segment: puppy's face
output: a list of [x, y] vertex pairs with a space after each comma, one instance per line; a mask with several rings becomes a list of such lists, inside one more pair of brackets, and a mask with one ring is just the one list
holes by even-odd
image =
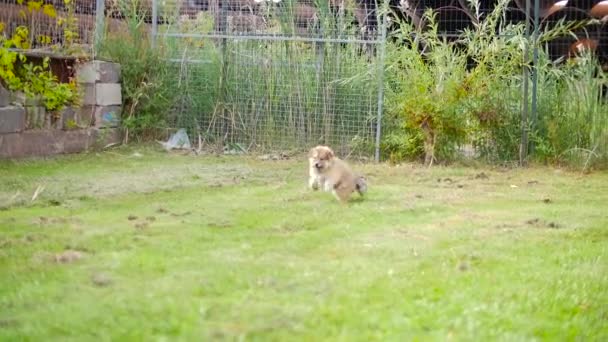
[[309, 158], [310, 166], [315, 168], [319, 172], [323, 172], [331, 167], [332, 161], [333, 163], [334, 153], [332, 149], [326, 146], [318, 146], [310, 150], [309, 154]]

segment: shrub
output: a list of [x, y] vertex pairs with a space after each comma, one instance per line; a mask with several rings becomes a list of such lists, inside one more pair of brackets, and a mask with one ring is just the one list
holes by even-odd
[[[429, 166], [438, 158], [449, 159], [458, 143], [463, 142], [466, 135], [468, 118], [461, 101], [466, 94], [466, 90], [463, 86], [467, 73], [467, 63], [466, 54], [453, 42], [449, 42], [439, 37], [434, 13], [430, 10], [424, 13], [424, 18], [427, 22], [426, 29], [416, 28], [406, 23], [402, 23], [396, 44], [390, 44], [387, 55], [389, 63], [387, 74], [387, 107], [389, 114], [400, 122], [397, 126], [409, 133], [404, 135], [387, 134], [389, 140], [401, 136], [405, 140], [398, 144], [385, 142], [384, 146], [407, 146], [413, 143], [422, 143], [424, 152], [424, 163]], [[399, 155], [408, 156], [421, 149], [408, 147], [409, 151]], [[411, 140], [411, 136], [418, 139]], [[395, 150], [391, 153], [395, 157]]]
[[60, 83], [57, 78], [51, 71], [49, 65], [49, 58], [44, 58], [41, 65], [35, 65], [27, 62], [27, 57], [22, 53], [11, 49], [13, 48], [22, 49], [28, 49], [31, 45], [28, 40], [29, 30], [23, 26], [19, 26], [11, 37], [7, 38], [4, 32], [0, 32], [0, 82], [9, 89], [13, 91], [20, 91], [24, 92], [26, 96], [32, 98], [40, 96], [47, 111], [57, 111], [69, 104], [73, 104], [78, 102], [78, 94], [75, 82], [65, 83]]
[[[567, 23], [562, 20], [541, 32], [535, 41], [526, 37], [524, 23], [511, 24], [503, 20], [509, 1], [500, 0], [486, 17], [480, 16], [478, 1], [469, 1], [473, 13], [478, 13], [471, 28], [460, 32], [455, 40], [448, 40], [438, 34], [434, 13], [427, 10], [420, 26], [402, 23], [396, 34], [397, 44], [390, 45], [388, 57], [386, 123], [389, 133], [384, 135], [383, 148], [390, 157], [417, 158], [415, 151], [424, 150], [425, 164], [430, 165], [434, 160], [447, 161], [453, 160], [458, 146], [471, 143], [481, 157], [492, 162], [516, 159], [521, 143], [522, 69], [530, 66], [524, 54], [525, 46], [539, 46], [551, 39], [568, 34], [588, 24], [584, 21]], [[607, 118], [606, 104], [600, 94], [607, 78], [596, 76], [602, 73], [596, 60], [583, 58], [557, 67], [550, 63], [540, 63], [538, 68], [539, 82], [539, 123], [531, 138], [536, 144], [540, 157], [554, 161], [563, 160], [564, 153], [585, 150], [587, 154], [596, 157], [605, 154]]]

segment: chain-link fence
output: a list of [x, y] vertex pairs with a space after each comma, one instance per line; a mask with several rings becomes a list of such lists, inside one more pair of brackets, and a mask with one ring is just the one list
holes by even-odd
[[[172, 2], [152, 2], [152, 21], [157, 39], [171, 46], [182, 97], [175, 109], [174, 126], [189, 128], [201, 136], [205, 142], [213, 141], [239, 149], [303, 147], [318, 143], [330, 144], [344, 153], [356, 150], [363, 152], [380, 151], [384, 78], [384, 54], [387, 32], [396, 27], [396, 18], [418, 25], [423, 24], [423, 12], [432, 7], [436, 14], [439, 32], [447, 39], [457, 40], [463, 30], [471, 29], [494, 9], [497, 1], [480, 1], [477, 9], [467, 0], [435, 1], [316, 1], [312, 0], [280, 1], [231, 0], [226, 1]], [[585, 48], [595, 51], [602, 62], [606, 62], [606, 2], [539, 1], [512, 1], [504, 16], [505, 22], [522, 23], [528, 18], [527, 33], [530, 39], [562, 22], [598, 20], [569, 34], [554, 37], [535, 47], [544, 50], [549, 61], [558, 62], [575, 56]], [[523, 127], [521, 134], [511, 138], [520, 145], [534, 147], [534, 138], [529, 136], [539, 127], [538, 111], [550, 106], [538, 98], [544, 91], [538, 88], [538, 75], [533, 68], [524, 68], [524, 87], [514, 104], [517, 108], [517, 124]], [[538, 50], [529, 48], [529, 64], [538, 64]], [[384, 24], [384, 13], [397, 17]], [[526, 159], [526, 148], [521, 150], [520, 160]], [[389, 6], [389, 13], [380, 10], [383, 5]], [[492, 149], [488, 146], [475, 146], [476, 149]]]
[[[319, 5], [312, 1], [284, 2], [226, 1], [218, 2], [204, 2], [193, 14], [192, 7], [181, 3], [164, 2], [162, 8], [157, 9], [162, 21], [153, 30], [158, 33], [157, 40], [170, 47], [182, 98], [175, 107], [174, 125], [189, 128], [191, 132], [201, 135], [205, 142], [217, 142], [236, 149], [267, 148], [300, 148], [319, 143], [330, 144], [344, 153], [373, 146], [379, 129], [377, 118], [382, 107], [382, 55], [386, 34], [381, 27], [366, 28], [360, 24], [373, 21], [368, 18], [358, 17], [355, 8], [332, 2]], [[377, 22], [378, 11], [371, 11], [365, 16], [374, 16], [373, 23]]]
[[[214, 143], [240, 150], [259, 148], [300, 148], [318, 143], [330, 144], [342, 152], [378, 153], [381, 132], [385, 79], [384, 53], [398, 18], [422, 26], [425, 10], [432, 8], [436, 13], [439, 33], [446, 39], [456, 41], [463, 30], [471, 29], [494, 9], [497, 0], [480, 1], [477, 9], [467, 0], [420, 1], [416, 0], [178, 0], [0, 0], [0, 23], [4, 23], [4, 32], [13, 32], [21, 25], [27, 26], [34, 49], [56, 49], [67, 46], [91, 48], [102, 31], [117, 30], [134, 11], [141, 16], [154, 41], [168, 50], [177, 93], [171, 113], [166, 115], [170, 127], [187, 128], [192, 136], [200, 136], [204, 143]], [[510, 3], [503, 17], [505, 22], [518, 23], [527, 22], [527, 34], [531, 39], [561, 22], [588, 20], [590, 24], [574, 30], [575, 35], [565, 34], [553, 37], [534, 47], [547, 52], [539, 62], [539, 50], [530, 48], [529, 65], [564, 61], [587, 49], [593, 51], [608, 71], [608, 1], [561, 1], [515, 0]], [[532, 68], [524, 68], [525, 85], [517, 105], [523, 113], [520, 125], [525, 128], [515, 139], [527, 146], [528, 133], [533, 131], [542, 110], [551, 111], [551, 101], [538, 85], [540, 75]], [[392, 11], [381, 11], [385, 5]]]

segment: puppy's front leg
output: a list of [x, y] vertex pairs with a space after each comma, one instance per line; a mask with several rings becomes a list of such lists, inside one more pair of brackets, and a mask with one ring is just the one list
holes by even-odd
[[328, 179], [325, 179], [323, 183], [324, 191], [329, 192], [333, 191], [334, 187], [334, 183]]
[[319, 187], [319, 181], [318, 177], [310, 176], [309, 179], [309, 188], [316, 191]]

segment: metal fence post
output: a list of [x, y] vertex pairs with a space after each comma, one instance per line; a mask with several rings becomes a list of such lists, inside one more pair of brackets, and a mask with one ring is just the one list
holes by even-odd
[[521, 166], [525, 166], [528, 154], [528, 116], [529, 106], [528, 102], [529, 94], [529, 55], [530, 33], [530, 0], [526, 0], [525, 7], [525, 16], [526, 20], [525, 27], [525, 33], [527, 39], [524, 52], [523, 79], [522, 109], [521, 130], [521, 138], [519, 156], [519, 162]]
[[105, 0], [96, 0], [96, 11], [95, 38], [93, 49], [93, 59], [97, 58], [97, 53], [100, 47], [101, 42], [103, 38], [105, 29], [104, 27], [105, 21], [104, 23], [105, 15]]
[[377, 118], [375, 144], [375, 162], [380, 162], [380, 147], [383, 111], [384, 89], [384, 71], [385, 53], [386, 45], [387, 27], [388, 1], [385, 0], [382, 10], [381, 36], [379, 56], [377, 70], [378, 93], [377, 108]]
[[[531, 128], [535, 130], [537, 123], [537, 109], [538, 87], [538, 53], [539, 55], [538, 47], [539, 25], [539, 11], [540, 13], [539, 4], [540, 0], [534, 0], [534, 17], [533, 46], [533, 64], [531, 104]], [[534, 142], [530, 142], [530, 153], [534, 153]]]
[[156, 45], [156, 41], [158, 26], [157, 28], [158, 16], [158, 5], [157, 0], [152, 0], [152, 23], [151, 42], [151, 46], [154, 48]]

